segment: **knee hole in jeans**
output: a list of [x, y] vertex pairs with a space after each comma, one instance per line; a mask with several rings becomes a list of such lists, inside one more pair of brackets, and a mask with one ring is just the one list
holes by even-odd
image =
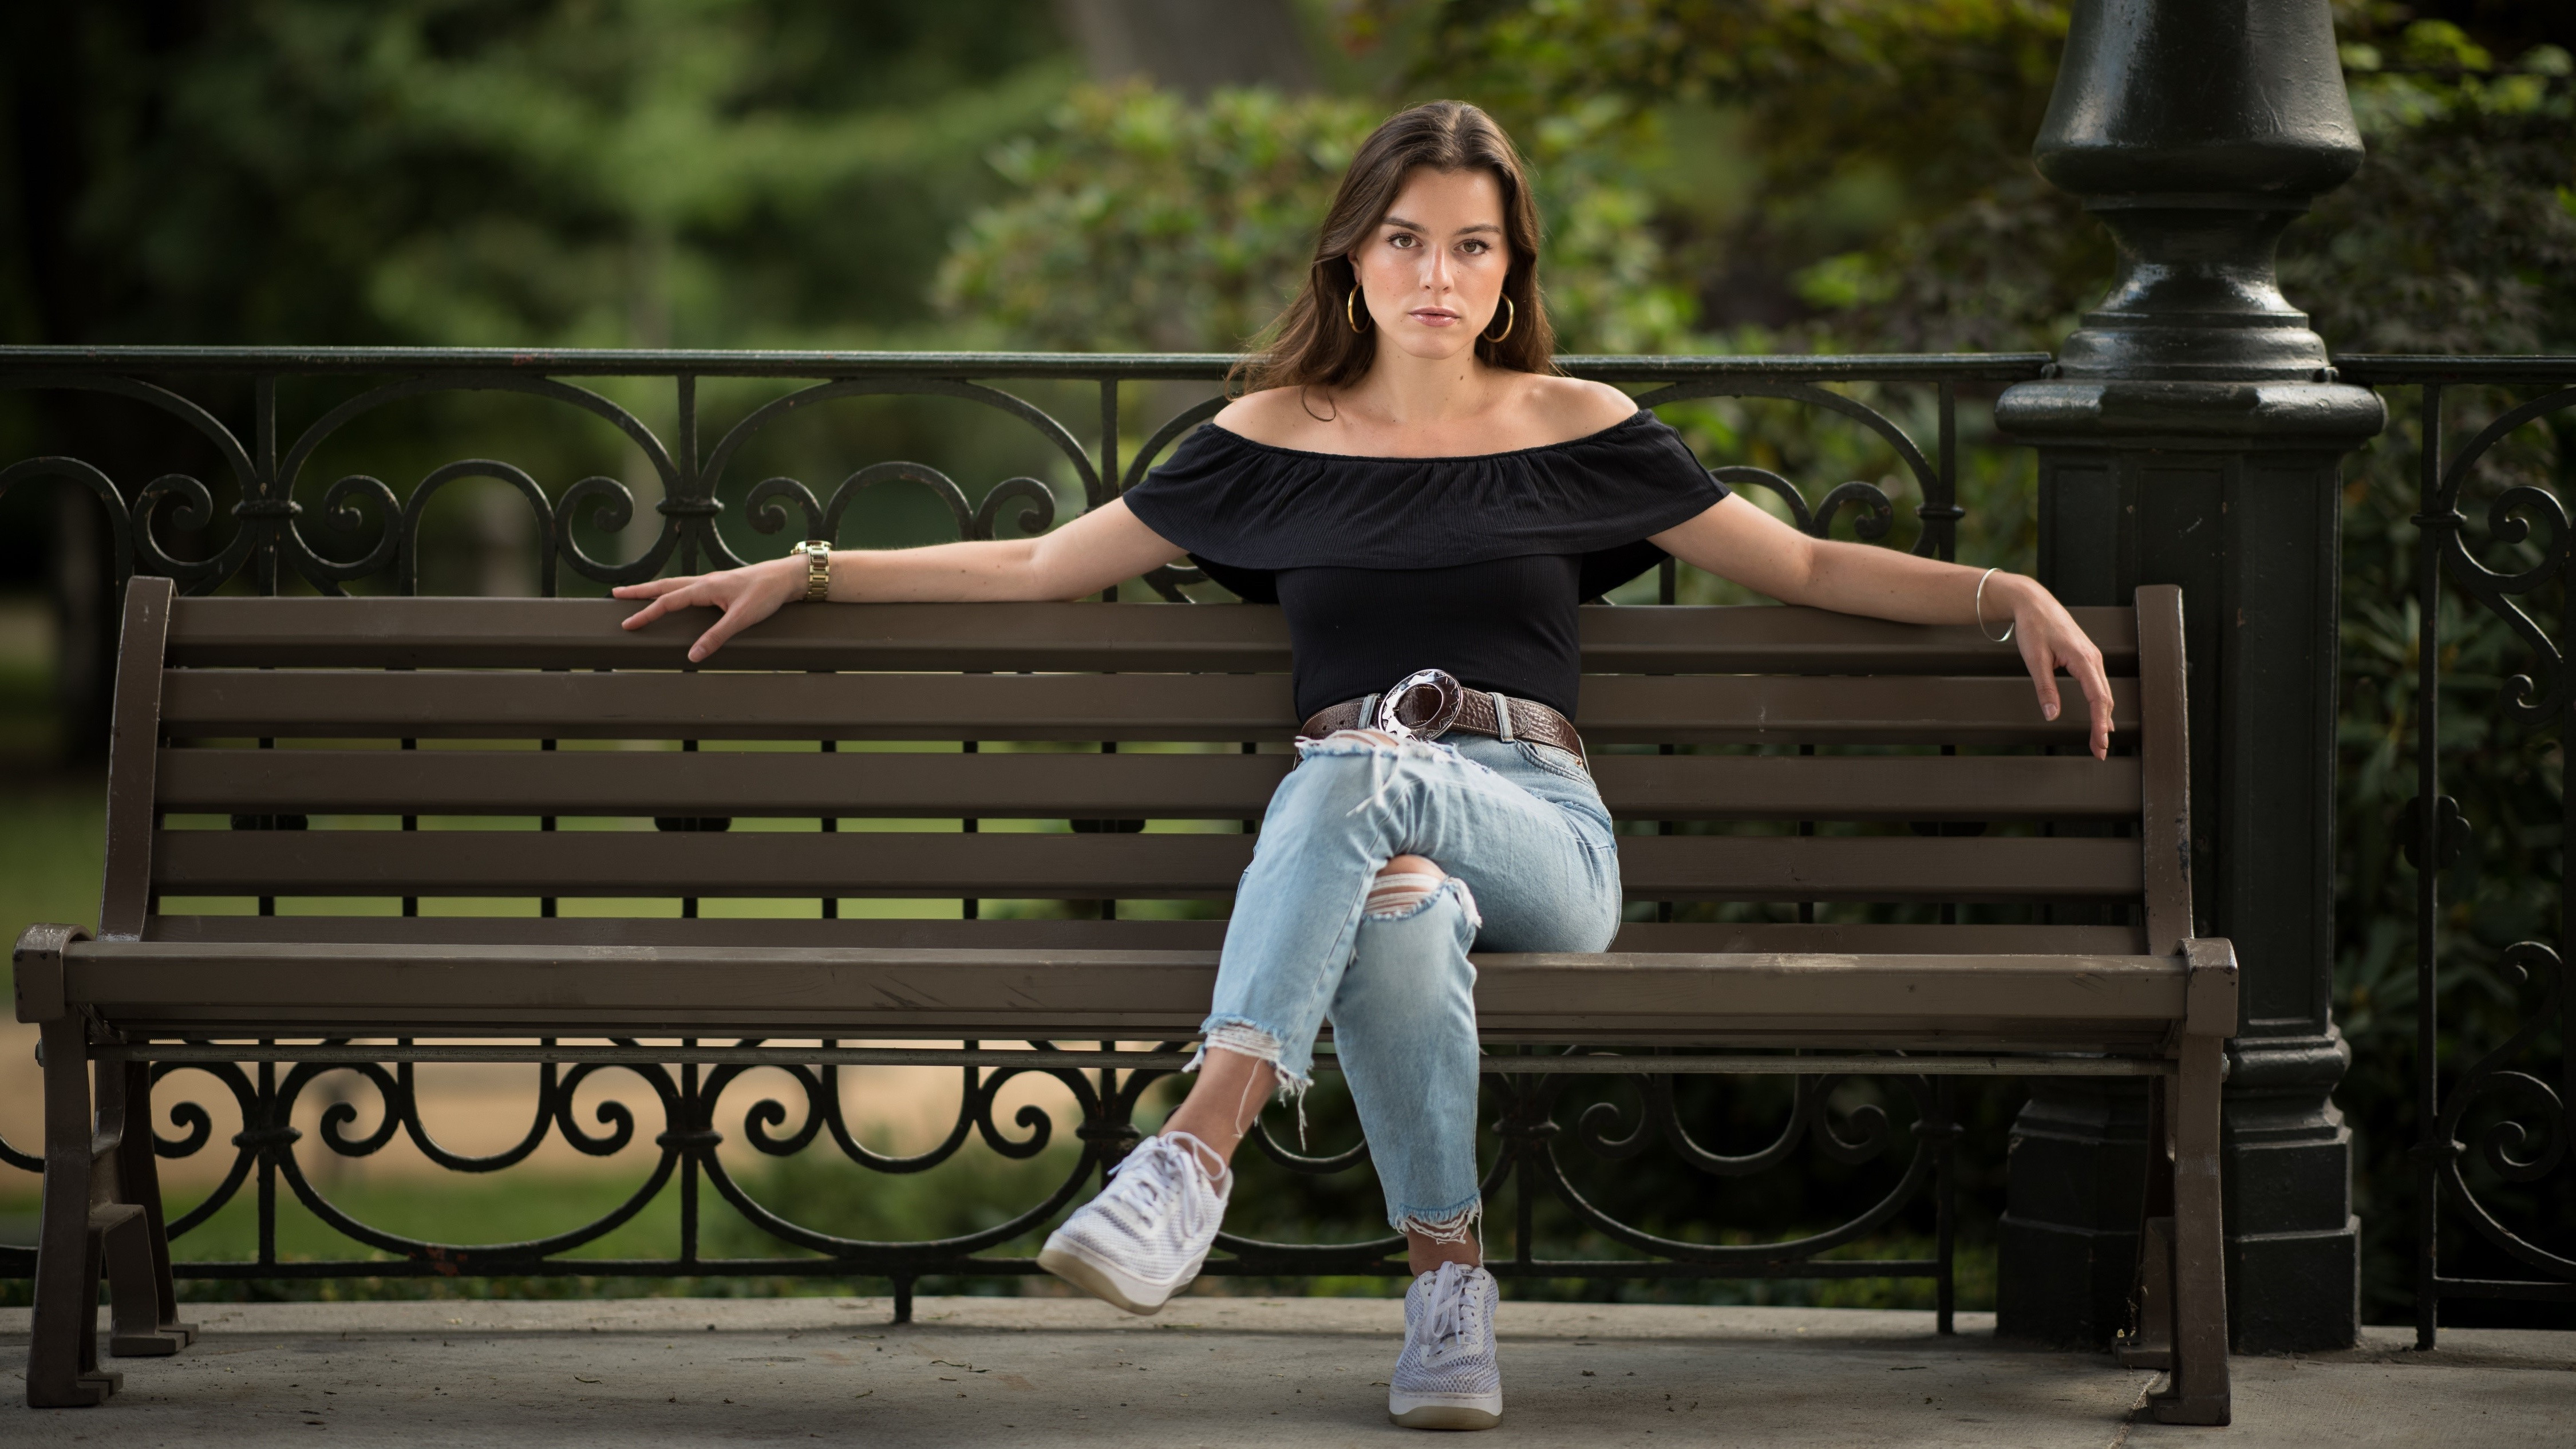
[[1482, 924], [1465, 880], [1446, 875], [1436, 864], [1421, 856], [1400, 855], [1392, 859], [1374, 878], [1364, 905], [1364, 917], [1374, 920], [1404, 919], [1424, 908], [1445, 887], [1453, 886], [1459, 902], [1472, 922]]
[[1408, 914], [1420, 908], [1447, 878], [1435, 863], [1419, 855], [1401, 854], [1389, 860], [1372, 881], [1364, 907], [1365, 915], [1382, 918]]

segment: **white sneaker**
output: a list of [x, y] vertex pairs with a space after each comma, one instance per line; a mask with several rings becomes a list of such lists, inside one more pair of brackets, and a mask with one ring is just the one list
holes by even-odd
[[1166, 1133], [1148, 1138], [1110, 1172], [1110, 1184], [1051, 1235], [1037, 1259], [1043, 1268], [1079, 1289], [1134, 1314], [1152, 1314], [1196, 1277], [1221, 1223], [1232, 1173], [1213, 1181], [1203, 1159], [1215, 1155], [1189, 1133]]
[[1498, 1427], [1503, 1406], [1493, 1325], [1500, 1295], [1495, 1278], [1481, 1267], [1464, 1267], [1452, 1262], [1417, 1277], [1406, 1295], [1407, 1340], [1391, 1378], [1388, 1417], [1399, 1426], [1423, 1429], [1477, 1430]]

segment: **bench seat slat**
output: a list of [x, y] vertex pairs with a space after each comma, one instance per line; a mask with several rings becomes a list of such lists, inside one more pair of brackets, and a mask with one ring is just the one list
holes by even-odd
[[[1169, 675], [752, 674], [748, 673], [175, 669], [165, 679], [164, 728], [173, 738], [486, 738], [1286, 741], [1295, 728], [1287, 678], [1280, 675]], [[2080, 709], [2045, 722], [2026, 677], [1594, 676], [1584, 681], [1577, 722], [1590, 745], [1633, 743], [2082, 744], [2086, 722]], [[2136, 682], [2114, 678], [2115, 730], [2130, 735], [2139, 725]]]
[[[157, 915], [148, 922], [144, 939], [177, 943], [282, 941], [312, 944], [403, 943], [571, 946], [610, 945], [767, 948], [847, 947], [965, 949], [1217, 950], [1225, 932], [1224, 920], [850, 919], [427, 916], [415, 917], [285, 915], [266, 917], [243, 915]], [[1943, 955], [2140, 954], [2144, 937], [2132, 927], [2005, 924], [1755, 923], [1627, 923], [1620, 928], [1613, 952], [1679, 951], [1706, 954], [1925, 953]]]
[[[681, 815], [984, 818], [1257, 818], [1293, 762], [1285, 754], [834, 754], [739, 751], [169, 749], [160, 762], [161, 808], [176, 812], [553, 816]], [[2136, 759], [2015, 756], [1841, 758], [1599, 755], [1594, 776], [1613, 815], [1627, 819], [1848, 820], [2130, 819], [2139, 816], [2140, 786]]]
[[[724, 658], [736, 668], [785, 669], [1197, 670], [1284, 672], [1289, 654], [1285, 623], [1276, 607], [1143, 604], [869, 604], [784, 612], [729, 645]], [[179, 599], [174, 610], [168, 658], [183, 665], [564, 668], [675, 667], [712, 614], [689, 610], [633, 632], [618, 626], [637, 606], [623, 601], [474, 598], [272, 599]], [[1587, 671], [1952, 674], [2019, 674], [2017, 650], [1985, 641], [1970, 626], [1906, 626], [1809, 609], [1589, 606], [1580, 612]], [[2137, 648], [2133, 610], [2079, 607], [2071, 612], [2104, 652], [2111, 673], [2134, 674]]]
[[1249, 835], [746, 831], [694, 833], [647, 831], [173, 831], [158, 836], [159, 889], [166, 894], [313, 896], [806, 897], [1212, 898], [1230, 895], [1253, 854]]
[[[65, 954], [66, 1000], [143, 1031], [159, 1021], [326, 1022], [363, 1032], [372, 1022], [425, 1034], [548, 1020], [569, 1036], [588, 1026], [623, 1029], [640, 1022], [730, 1030], [966, 1034], [1043, 1022], [1190, 1035], [1213, 985], [1214, 952], [1031, 951], [388, 945], [83, 942]], [[1479, 955], [1476, 1009], [1488, 1034], [1548, 1030], [1564, 1041], [1570, 1012], [1596, 1040], [1727, 1034], [1739, 1040], [1822, 1029], [1925, 1038], [2019, 1033], [2024, 1040], [2145, 1040], [2181, 1013], [2185, 974], [2179, 958], [1654, 953]]]
[[[156, 836], [157, 889], [178, 895], [700, 897], [887, 896], [1202, 898], [1230, 896], [1253, 852], [1250, 835], [741, 831], [727, 833], [335, 830], [313, 831], [164, 830]], [[1683, 900], [2060, 901], [2135, 899], [2142, 889], [2142, 865], [2135, 841], [2105, 838], [1630, 836], [1621, 838], [1622, 873], [1630, 898]]]

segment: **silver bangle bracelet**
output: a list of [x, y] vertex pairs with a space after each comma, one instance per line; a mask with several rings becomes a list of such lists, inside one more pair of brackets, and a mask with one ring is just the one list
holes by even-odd
[[2000, 637], [1985, 635], [1982, 598], [1987, 581], [1997, 569], [1990, 566], [1981, 576], [1977, 587], [1974, 608], [1976, 625], [1981, 636], [1991, 642], [2000, 644], [2009, 642], [2016, 626], [2014, 621], [2008, 621]]

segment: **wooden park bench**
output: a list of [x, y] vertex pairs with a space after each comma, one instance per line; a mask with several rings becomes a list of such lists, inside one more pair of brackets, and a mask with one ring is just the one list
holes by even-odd
[[[130, 586], [114, 719], [102, 930], [34, 926], [15, 951], [18, 1019], [43, 1027], [47, 1167], [28, 1397], [36, 1405], [92, 1404], [116, 1386], [96, 1365], [96, 1280], [109, 1278], [115, 1354], [175, 1353], [190, 1335], [177, 1321], [153, 1165], [147, 1062], [257, 1039], [664, 1038], [1164, 1041], [1191, 1038], [1209, 1003], [1221, 921], [1102, 919], [695, 919], [699, 898], [1226, 899], [1251, 855], [1251, 823], [1291, 763], [1287, 636], [1277, 610], [1258, 606], [1070, 603], [791, 607], [694, 671], [682, 663], [702, 613], [628, 634], [612, 600], [174, 598], [165, 579]], [[1639, 922], [1602, 955], [1480, 955], [1477, 1011], [1487, 1041], [1636, 1049], [1905, 1051], [1900, 1071], [2118, 1071], [2152, 1078], [2165, 1139], [2144, 1207], [2143, 1321], [2129, 1359], [2174, 1370], [2160, 1418], [2224, 1423], [2228, 1404], [2218, 1168], [2220, 1049], [2236, 1023], [2236, 968], [2227, 942], [2191, 939], [2182, 615], [2176, 590], [2146, 588], [2133, 609], [2076, 610], [2109, 661], [2125, 752], [2103, 764], [2083, 755], [2083, 707], [2042, 723], [2016, 651], [1963, 628], [1909, 627], [1789, 608], [1597, 607], [1584, 610], [1583, 728], [1603, 795], [1622, 822], [1770, 822], [1767, 832], [1623, 834], [1625, 888], [1634, 901], [1918, 902], [1924, 924]], [[342, 901], [353, 914], [172, 914], [204, 897]], [[520, 915], [392, 915], [394, 898], [510, 898]], [[660, 916], [556, 916], [568, 898], [664, 899]], [[1940, 924], [1940, 904], [2023, 905], [2025, 924]], [[1046, 829], [958, 829], [975, 820], [1060, 822]], [[948, 742], [898, 752], [817, 742]], [[763, 816], [797, 828], [723, 828]]]

